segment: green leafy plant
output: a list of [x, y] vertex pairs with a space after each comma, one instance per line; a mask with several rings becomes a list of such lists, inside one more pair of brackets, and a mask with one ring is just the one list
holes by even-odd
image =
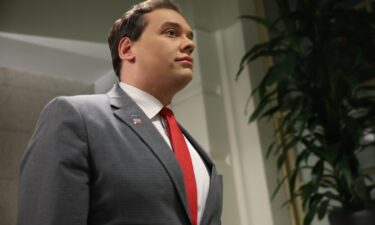
[[[375, 188], [374, 181], [361, 170], [357, 155], [364, 150], [375, 146], [375, 140], [365, 140], [365, 136], [375, 134], [375, 75], [375, 17], [373, 13], [348, 7], [344, 1], [332, 0], [302, 0], [292, 7], [287, 0], [275, 0], [279, 10], [279, 17], [272, 22], [256, 16], [242, 16], [241, 19], [249, 19], [265, 26], [272, 38], [265, 42], [253, 46], [243, 57], [240, 64], [237, 79], [248, 63], [263, 57], [272, 57], [274, 63], [267, 71], [262, 80], [252, 93], [260, 98], [248, 122], [263, 118], [271, 118], [277, 114], [283, 115], [275, 133], [283, 132], [285, 137], [281, 143], [276, 144], [276, 138], [269, 148], [267, 155], [274, 154], [278, 156], [278, 170], [285, 164], [289, 150], [296, 153], [295, 168], [290, 176], [280, 179], [288, 182], [292, 201], [301, 196], [305, 213], [304, 225], [309, 225], [316, 216], [321, 220], [328, 213], [338, 210], [348, 212], [374, 207], [374, 200], [371, 196], [371, 191]], [[312, 177], [299, 187], [295, 184], [304, 169]]]

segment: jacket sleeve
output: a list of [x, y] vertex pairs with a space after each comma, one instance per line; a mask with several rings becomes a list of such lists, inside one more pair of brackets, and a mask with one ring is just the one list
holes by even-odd
[[35, 130], [21, 163], [18, 196], [18, 206], [17, 225], [86, 225], [89, 207], [89, 184], [90, 180], [89, 167], [89, 158], [87, 138], [84, 120], [77, 108], [70, 101], [68, 97], [58, 97], [50, 102], [44, 109], [39, 119]]

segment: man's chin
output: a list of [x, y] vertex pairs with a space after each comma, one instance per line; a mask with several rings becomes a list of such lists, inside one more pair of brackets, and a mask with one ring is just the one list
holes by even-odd
[[186, 73], [188, 74], [184, 74], [183, 79], [186, 83], [186, 85], [191, 82], [193, 78], [193, 74], [191, 73]]
[[192, 81], [193, 77], [192, 73], [186, 73], [182, 74], [179, 74], [179, 78], [177, 84], [175, 85], [177, 85], [179, 90], [182, 90], [184, 88]]

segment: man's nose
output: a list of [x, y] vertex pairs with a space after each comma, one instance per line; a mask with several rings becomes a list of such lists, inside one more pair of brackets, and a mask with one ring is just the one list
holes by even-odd
[[183, 41], [182, 47], [182, 51], [188, 53], [189, 55], [192, 54], [195, 48], [196, 47], [194, 42], [191, 38], [185, 37]]

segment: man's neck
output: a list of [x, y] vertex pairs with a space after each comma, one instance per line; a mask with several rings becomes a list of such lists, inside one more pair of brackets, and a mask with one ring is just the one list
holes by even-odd
[[[130, 81], [125, 79], [124, 81], [123, 78], [120, 82], [130, 85], [139, 89], [151, 95], [161, 102], [164, 106], [171, 104], [172, 99], [174, 95], [175, 94], [170, 94], [166, 91], [160, 92], [161, 88], [149, 86], [146, 85], [141, 83], [133, 82]], [[165, 90], [168, 90], [166, 87]]]

